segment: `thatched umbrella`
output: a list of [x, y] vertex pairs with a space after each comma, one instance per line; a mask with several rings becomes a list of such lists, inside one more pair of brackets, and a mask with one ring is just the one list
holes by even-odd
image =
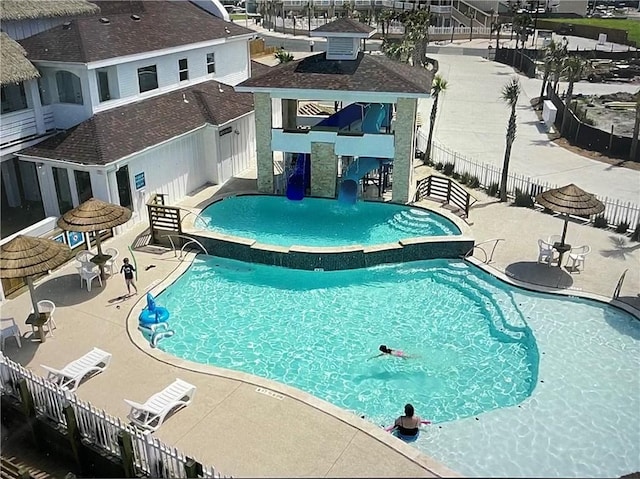
[[12, 39], [4, 32], [0, 32], [0, 64], [2, 64], [2, 68], [0, 72], [0, 84], [5, 85], [21, 82], [40, 77], [40, 74], [37, 69], [26, 57], [26, 52], [22, 46]]
[[71, 255], [71, 250], [66, 244], [48, 239], [20, 235], [0, 247], [0, 278], [12, 278], [25, 277], [28, 285], [34, 312], [39, 313], [33, 285], [32, 276], [53, 269], [67, 261]]
[[546, 191], [536, 196], [536, 202], [547, 208], [564, 214], [564, 226], [561, 238], [560, 245], [564, 247], [566, 237], [569, 215], [584, 216], [588, 216], [601, 213], [605, 208], [604, 204], [598, 200], [595, 196], [582, 190], [574, 184], [571, 184], [566, 186]]
[[101, 271], [104, 277], [103, 268], [104, 263], [99, 231], [109, 229], [124, 224], [131, 218], [132, 212], [127, 208], [118, 205], [105, 202], [91, 197], [90, 199], [64, 214], [57, 222], [58, 227], [66, 231], [83, 232], [96, 232], [96, 246], [98, 254], [94, 261], [100, 265]]

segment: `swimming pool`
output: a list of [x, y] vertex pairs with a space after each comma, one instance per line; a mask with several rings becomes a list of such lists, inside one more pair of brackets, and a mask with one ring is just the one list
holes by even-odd
[[[436, 260], [383, 266], [354, 271], [320, 272], [291, 270], [211, 257], [198, 258], [188, 271], [158, 297], [158, 302], [172, 311], [171, 326], [177, 334], [160, 342], [160, 348], [173, 355], [193, 361], [251, 373], [292, 385], [365, 417], [376, 424], [388, 424], [400, 411], [402, 404], [411, 400], [419, 414], [438, 423], [422, 433], [415, 446], [458, 472], [472, 476], [617, 476], [639, 469], [640, 446], [637, 440], [640, 378], [638, 378], [640, 325], [631, 315], [592, 301], [537, 294], [513, 288], [461, 261]], [[407, 360], [387, 357], [371, 359], [383, 343], [419, 357]]]
[[335, 200], [315, 198], [305, 198], [301, 201], [293, 201], [281, 196], [255, 195], [244, 195], [225, 198], [210, 205], [202, 211], [194, 223], [197, 228], [204, 228], [216, 232], [255, 240], [261, 243], [282, 246], [344, 246], [360, 244], [364, 246], [395, 242], [405, 238], [428, 236], [459, 236], [462, 232], [452, 221], [439, 214], [423, 209], [381, 202], [359, 202], [354, 205], [344, 205]]

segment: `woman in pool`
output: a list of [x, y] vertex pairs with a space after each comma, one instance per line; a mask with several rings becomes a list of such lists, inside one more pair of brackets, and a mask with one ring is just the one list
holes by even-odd
[[410, 404], [406, 404], [404, 408], [405, 414], [404, 416], [399, 416], [395, 421], [393, 425], [384, 429], [388, 432], [393, 432], [401, 439], [408, 441], [413, 441], [418, 437], [419, 431], [419, 426], [422, 424], [431, 424], [431, 422], [424, 420], [415, 414], [414, 407]]
[[385, 355], [389, 355], [402, 358], [405, 359], [409, 358], [410, 356], [405, 353], [401, 350], [396, 350], [389, 348], [385, 345], [380, 345], [378, 349], [382, 352], [381, 353], [368, 359], [372, 359]]

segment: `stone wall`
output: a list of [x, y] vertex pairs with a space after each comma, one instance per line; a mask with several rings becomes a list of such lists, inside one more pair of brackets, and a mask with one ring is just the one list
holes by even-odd
[[397, 104], [396, 117], [394, 129], [395, 141], [395, 155], [393, 169], [392, 202], [404, 204], [408, 203], [413, 196], [415, 185], [413, 179], [413, 160], [415, 144], [416, 121], [417, 99], [399, 98]]
[[256, 151], [257, 173], [257, 186], [259, 192], [269, 194], [273, 193], [274, 189], [273, 160], [273, 155], [271, 147], [272, 121], [272, 114], [271, 99], [269, 93], [254, 93], [255, 117]]
[[312, 142], [311, 149], [311, 196], [329, 198], [336, 198], [336, 185], [338, 170], [338, 159], [335, 153], [335, 145], [332, 143], [318, 142]]

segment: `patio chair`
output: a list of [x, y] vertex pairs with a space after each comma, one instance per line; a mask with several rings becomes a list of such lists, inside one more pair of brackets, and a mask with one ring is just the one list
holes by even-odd
[[[42, 300], [37, 302], [38, 309], [40, 313], [48, 313], [49, 317], [45, 323], [40, 326], [44, 329], [44, 334], [50, 333], [51, 336], [53, 336], [53, 329], [57, 328], [54, 317], [56, 306], [51, 300]], [[32, 332], [35, 337], [35, 324], [31, 324]], [[30, 313], [32, 314], [34, 313], [33, 308]]]
[[90, 260], [94, 255], [93, 253], [87, 250], [82, 250], [77, 253], [75, 257], [76, 261], [77, 261], [81, 264], [79, 265], [92, 264]]
[[107, 271], [108, 269], [109, 275], [113, 275], [114, 271], [118, 274], [118, 266], [117, 259], [119, 255], [119, 251], [114, 248], [107, 248], [104, 253], [112, 257], [104, 264], [105, 271]]
[[87, 263], [82, 266], [77, 267], [78, 273], [80, 276], [80, 285], [82, 289], [83, 280], [86, 281], [87, 289], [90, 293], [93, 279], [97, 278], [99, 281], [101, 287], [102, 285], [102, 279], [100, 275], [100, 270], [98, 266], [92, 263]]
[[102, 372], [106, 369], [110, 362], [112, 355], [98, 348], [94, 347], [91, 351], [79, 358], [69, 363], [60, 370], [55, 369], [44, 365], [40, 365], [48, 372], [47, 379], [70, 391], [75, 391], [84, 377]]
[[553, 248], [552, 244], [548, 243], [541, 239], [539, 239], [538, 242], [539, 252], [537, 262], [540, 263], [545, 263], [549, 266], [551, 266], [552, 262], [558, 259], [554, 257], [556, 252]]
[[132, 408], [127, 417], [136, 425], [142, 428], [150, 431], [154, 431], [160, 427], [166, 417], [172, 410], [181, 408], [190, 404], [196, 391], [196, 387], [180, 379], [176, 379], [173, 383], [161, 391], [153, 395], [143, 404], [141, 404], [125, 399], [125, 402]]
[[585, 257], [590, 253], [591, 249], [589, 245], [585, 245], [570, 249], [568, 257], [568, 262], [571, 261], [571, 266], [572, 270], [580, 271], [579, 267], [582, 266], [582, 269], [585, 269]]
[[547, 240], [547, 244], [548, 242], [551, 246], [552, 245], [555, 243], [559, 243], [561, 240], [561, 235], [550, 235]]
[[5, 340], [11, 337], [15, 338], [18, 345], [21, 349], [21, 333], [18, 326], [15, 322], [14, 318], [4, 318], [0, 320], [0, 334], [2, 350], [6, 349], [5, 348]]

